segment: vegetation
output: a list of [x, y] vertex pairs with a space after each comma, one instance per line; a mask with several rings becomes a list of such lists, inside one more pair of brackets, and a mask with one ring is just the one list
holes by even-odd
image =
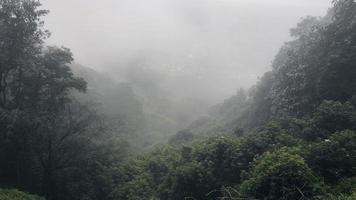
[[3, 200], [44, 200], [44, 198], [39, 197], [39, 196], [27, 194], [23, 192], [21, 192], [17, 190], [12, 190], [0, 189], [0, 199]]
[[[131, 152], [134, 140], [144, 129], [142, 108], [129, 85], [109, 83], [114, 86], [105, 91], [87, 74], [82, 74], [87, 81], [74, 75], [70, 66], [73, 59], [69, 49], [45, 46], [44, 41], [50, 35], [43, 27], [42, 17], [48, 12], [40, 9], [40, 3], [35, 0], [2, 0], [0, 6], [0, 187], [15, 188], [42, 196], [49, 200], [104, 200], [127, 199], [131, 200], [158, 199], [166, 200], [235, 198], [275, 200], [312, 199], [348, 200], [356, 198], [356, 52], [356, 3], [352, 0], [334, 1], [334, 6], [324, 18], [307, 17], [290, 31], [294, 39], [283, 46], [273, 62], [272, 71], [266, 73], [250, 91], [239, 90], [236, 95], [211, 109], [211, 119], [201, 119], [172, 137], [167, 144], [155, 146], [148, 152], [137, 154]], [[42, 199], [16, 190], [0, 190], [0, 199]], [[86, 99], [103, 103], [103, 108], [90, 103]], [[110, 94], [112, 99], [102, 97]]]
[[356, 199], [356, 192], [351, 193], [353, 194], [347, 195], [343, 195], [333, 196], [325, 199], [328, 200], [352, 200]]

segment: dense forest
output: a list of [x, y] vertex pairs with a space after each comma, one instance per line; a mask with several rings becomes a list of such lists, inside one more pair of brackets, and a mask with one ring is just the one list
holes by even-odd
[[[196, 105], [189, 106], [178, 114], [166, 109], [165, 104], [154, 104], [158, 94], [145, 101], [152, 103], [150, 109], [144, 109], [140, 97], [146, 90], [138, 91], [129, 82], [117, 82], [106, 75], [75, 63], [71, 51], [65, 47], [47, 46], [45, 41], [51, 34], [45, 29], [43, 17], [50, 11], [43, 10], [38, 0], [0, 0], [0, 200], [173, 200], [194, 199], [198, 200], [229, 199], [300, 200], [304, 199], [347, 200], [356, 199], [356, 3], [352, 0], [334, 0], [325, 17], [306, 17], [290, 31], [293, 40], [287, 42], [281, 47], [272, 64], [272, 69], [264, 74], [250, 90], [238, 89], [235, 95], [210, 108], [208, 115], [188, 124], [186, 113], [190, 111], [192, 116], [197, 116]], [[179, 130], [173, 120], [184, 119], [185, 129]], [[148, 86], [147, 82], [142, 81], [142, 85]]]

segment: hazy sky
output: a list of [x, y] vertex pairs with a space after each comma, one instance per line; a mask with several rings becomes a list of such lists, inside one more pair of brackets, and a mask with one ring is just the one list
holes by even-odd
[[[303, 17], [308, 15], [317, 16], [322, 16], [331, 4], [329, 0], [42, 0], [44, 7], [52, 12], [46, 17], [46, 26], [52, 33], [50, 44], [62, 45], [72, 49], [77, 62], [100, 71], [108, 71], [112, 74], [122, 75], [123, 69], [136, 65], [144, 65], [159, 71], [168, 77], [170, 86], [183, 82], [183, 87], [180, 92], [195, 93], [199, 90], [202, 95], [216, 94], [225, 97], [233, 93], [236, 88], [251, 86], [261, 74], [269, 69], [271, 61], [281, 45], [289, 39], [289, 30]], [[192, 83], [195, 87], [189, 87]]]

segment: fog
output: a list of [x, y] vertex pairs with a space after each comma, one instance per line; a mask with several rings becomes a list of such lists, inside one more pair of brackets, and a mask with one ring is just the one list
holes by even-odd
[[0, 0], [0, 200], [219, 200], [252, 199], [279, 200], [295, 199], [356, 200], [356, 0]]
[[208, 105], [215, 104], [232, 95], [240, 87], [247, 88], [254, 84], [260, 75], [269, 69], [271, 62], [281, 45], [290, 39], [289, 31], [301, 18], [309, 15], [316, 16], [322, 16], [330, 5], [330, 1], [325, 0], [175, 0], [43, 0], [43, 7], [52, 11], [46, 18], [46, 27], [53, 32], [48, 44], [63, 45], [71, 49], [74, 54], [75, 62], [109, 74], [117, 80], [140, 83], [147, 86], [148, 81], [162, 95], [167, 95], [176, 100], [191, 99], [204, 102]]

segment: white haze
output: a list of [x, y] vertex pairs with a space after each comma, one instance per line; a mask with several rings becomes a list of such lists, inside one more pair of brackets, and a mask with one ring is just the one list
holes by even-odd
[[324, 15], [331, 2], [327, 0], [158, 0], [43, 0], [44, 8], [51, 10], [50, 14], [46, 17], [46, 27], [52, 32], [52, 36], [48, 43], [65, 46], [73, 50], [76, 62], [100, 71], [107, 72], [119, 80], [125, 80], [132, 81], [132, 74], [140, 74], [142, 69], [147, 70], [142, 76], [149, 74], [154, 77], [155, 85], [163, 91], [162, 95], [172, 95], [178, 98], [189, 98], [199, 100], [205, 99], [208, 104], [216, 103], [231, 95], [240, 87], [248, 88], [266, 71], [270, 68], [270, 63], [281, 45], [289, 39], [289, 29], [294, 26], [303, 17], [308, 15], [317, 16]]

